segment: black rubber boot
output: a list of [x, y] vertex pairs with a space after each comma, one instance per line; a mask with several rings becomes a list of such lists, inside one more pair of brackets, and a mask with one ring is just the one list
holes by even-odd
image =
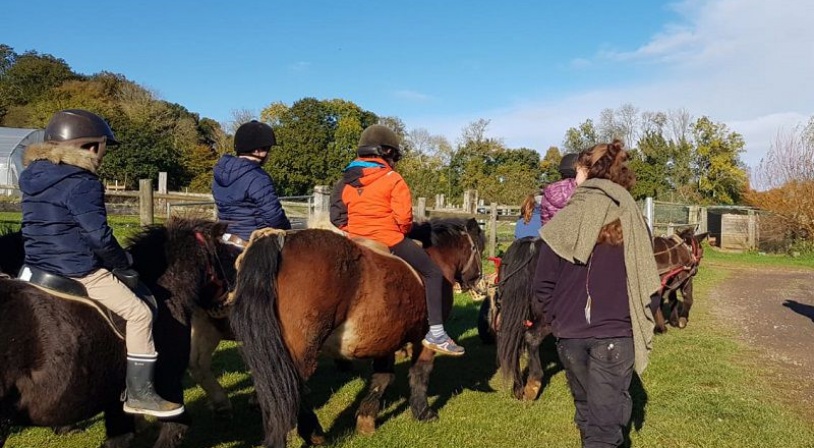
[[128, 354], [127, 358], [126, 393], [126, 400], [123, 407], [125, 413], [151, 415], [157, 417], [170, 417], [179, 415], [184, 412], [184, 405], [167, 401], [157, 394], [154, 388], [153, 377], [157, 355], [136, 355]]

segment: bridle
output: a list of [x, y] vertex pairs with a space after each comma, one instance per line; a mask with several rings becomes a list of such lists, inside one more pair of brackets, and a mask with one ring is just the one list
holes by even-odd
[[464, 266], [461, 271], [462, 274], [466, 272], [471, 268], [473, 264], [477, 267], [477, 275], [474, 282], [476, 285], [478, 280], [482, 277], [482, 267], [476, 263], [481, 259], [481, 253], [479, 248], [472, 237], [470, 233], [465, 229], [462, 233], [466, 236], [470, 245], [471, 252], [469, 258]]
[[206, 260], [205, 273], [208, 283], [215, 287], [215, 293], [213, 296], [215, 303], [221, 303], [233, 288], [233, 286], [227, 277], [225, 270], [217, 254], [217, 248], [213, 253], [210, 249], [206, 239], [201, 232], [196, 231], [195, 234], [196, 241], [206, 254]]

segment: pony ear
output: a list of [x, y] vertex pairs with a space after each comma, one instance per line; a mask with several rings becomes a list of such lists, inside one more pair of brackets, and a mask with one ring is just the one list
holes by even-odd
[[466, 230], [469, 231], [480, 230], [480, 226], [475, 218], [469, 218], [466, 223]]
[[710, 232], [705, 232], [703, 233], [694, 235], [696, 240], [700, 243], [701, 242], [708, 237], [709, 233]]
[[213, 224], [212, 228], [212, 232], [213, 236], [216, 239], [220, 238], [225, 233], [228, 226], [228, 224], [227, 223], [218, 221]]

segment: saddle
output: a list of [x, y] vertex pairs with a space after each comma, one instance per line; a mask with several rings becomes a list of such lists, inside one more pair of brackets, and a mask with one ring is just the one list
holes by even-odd
[[[96, 310], [102, 317], [118, 338], [125, 340], [125, 330], [117, 325], [112, 311], [98, 302], [90, 298], [84, 285], [76, 280], [47, 272], [31, 266], [23, 266], [16, 280], [25, 282], [53, 296], [61, 299], [80, 303]], [[143, 283], [139, 283], [138, 288], [132, 291], [148, 305], [154, 314], [157, 312], [157, 302], [153, 295]]]

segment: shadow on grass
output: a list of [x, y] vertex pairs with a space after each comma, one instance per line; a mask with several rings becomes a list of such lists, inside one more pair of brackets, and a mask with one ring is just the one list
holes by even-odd
[[783, 304], [783, 306], [788, 308], [796, 313], [801, 315], [810, 319], [814, 322], [814, 306], [809, 305], [797, 302], [798, 301], [787, 299]]
[[648, 395], [639, 376], [634, 372], [629, 390], [632, 400], [632, 413], [631, 420], [624, 431], [624, 440], [623, 447], [631, 447], [632, 443], [630, 437], [631, 430], [638, 432], [642, 430], [646, 417], [646, 408], [648, 401]]
[[[496, 392], [489, 384], [497, 369], [495, 350], [494, 346], [482, 344], [476, 334], [462, 339], [455, 338], [468, 350], [464, 358], [436, 357], [430, 379], [428, 393], [433, 410], [440, 411], [451, 398], [465, 390], [484, 392]], [[330, 401], [334, 391], [356, 378], [364, 378], [366, 385], [334, 420], [326, 431], [330, 443], [340, 443], [354, 436], [357, 409], [367, 394], [367, 384], [372, 373], [371, 362], [355, 361], [353, 372], [338, 372], [331, 360], [322, 360], [316, 373], [309, 381], [310, 393], [308, 398], [311, 405], [317, 408], [324, 405]], [[387, 423], [390, 419], [410, 412], [409, 405], [410, 390], [408, 377], [410, 365], [409, 360], [399, 358], [395, 367], [395, 381], [384, 394], [382, 409], [376, 421], [377, 427]], [[478, 305], [455, 305], [452, 315], [445, 325], [450, 334], [459, 335], [473, 328], [476, 323]], [[389, 402], [398, 404], [387, 410]]]
[[[247, 377], [225, 387], [233, 404], [234, 416], [231, 421], [218, 420], [209, 407], [205, 394], [185, 403], [193, 419], [193, 423], [183, 447], [209, 447], [227, 443], [243, 448], [256, 446], [263, 438], [262, 421], [259, 409], [247, 403], [252, 392], [243, 391], [252, 385], [251, 379]], [[439, 411], [456, 395], [465, 390], [491, 393], [495, 391], [488, 383], [497, 371], [495, 347], [491, 345], [483, 345], [475, 333], [458, 341], [468, 349], [464, 358], [436, 357], [428, 392], [433, 409]], [[321, 358], [315, 373], [307, 382], [308, 392], [304, 398], [312, 409], [322, 408], [334, 400], [345, 400], [334, 396], [337, 391], [358, 378], [365, 380], [365, 385], [331, 422], [325, 429], [329, 444], [339, 444], [355, 436], [356, 413], [367, 392], [367, 385], [372, 373], [371, 360], [357, 360], [340, 367], [332, 359]], [[382, 409], [376, 423], [380, 426], [409, 411], [409, 360], [399, 358], [395, 367], [395, 380], [384, 395]], [[445, 326], [453, 336], [467, 332], [476, 325], [479, 304], [468, 304], [456, 306]], [[217, 377], [227, 372], [245, 372], [246, 369], [237, 346], [220, 348], [213, 358], [213, 370]], [[157, 425], [151, 425], [148, 432], [139, 436], [139, 442], [154, 441], [158, 430]], [[186, 386], [193, 386], [192, 382], [187, 377]], [[388, 408], [388, 403], [398, 403], [393, 407]], [[151, 445], [138, 443], [138, 447]]]

